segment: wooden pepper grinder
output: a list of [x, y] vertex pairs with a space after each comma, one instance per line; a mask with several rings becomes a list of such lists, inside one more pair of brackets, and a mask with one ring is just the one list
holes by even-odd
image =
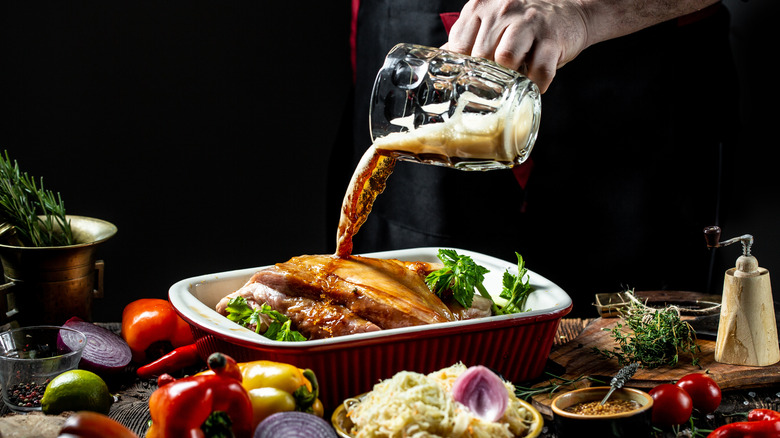
[[725, 273], [720, 317], [714, 356], [715, 361], [728, 364], [750, 366], [768, 366], [780, 361], [780, 350], [769, 274], [768, 270], [759, 266], [757, 260], [750, 253], [754, 237], [748, 234], [719, 243], [721, 229], [715, 225], [704, 229], [707, 244], [709, 248], [725, 246], [740, 241], [743, 247], [743, 254], [736, 260], [736, 267], [728, 269]]

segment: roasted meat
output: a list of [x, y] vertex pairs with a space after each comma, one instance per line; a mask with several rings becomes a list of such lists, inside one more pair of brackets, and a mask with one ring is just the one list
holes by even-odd
[[[254, 275], [251, 280], [240, 289], [224, 298], [218, 303], [216, 310], [223, 315], [227, 314], [226, 308], [229, 300], [236, 296], [242, 296], [252, 308], [257, 308], [264, 303], [268, 304], [271, 308], [285, 315], [290, 318], [295, 329], [303, 334], [309, 339], [315, 339], [380, 330], [378, 326], [356, 315], [345, 307], [304, 297], [289, 296], [261, 282], [256, 281], [258, 275]], [[264, 332], [270, 322], [265, 315], [261, 315], [261, 326], [260, 333]], [[257, 327], [248, 327], [253, 331]]]
[[259, 271], [240, 289], [223, 298], [217, 306], [217, 311], [226, 315], [227, 301], [239, 294], [254, 306], [264, 303], [290, 318], [294, 327], [309, 339], [314, 339], [393, 328], [449, 321], [490, 315], [490, 307], [477, 298], [474, 307], [468, 310], [453, 306], [452, 310], [430, 291], [424, 280], [426, 275], [441, 266], [435, 264], [351, 256], [343, 258], [332, 255], [304, 255]]

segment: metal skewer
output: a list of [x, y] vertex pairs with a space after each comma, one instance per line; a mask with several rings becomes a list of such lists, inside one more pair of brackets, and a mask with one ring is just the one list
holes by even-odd
[[604, 405], [608, 399], [616, 389], [622, 388], [625, 384], [634, 374], [639, 367], [639, 363], [635, 362], [628, 365], [624, 367], [620, 370], [617, 373], [612, 379], [610, 383], [611, 387], [605, 396], [600, 403], [600, 405]]

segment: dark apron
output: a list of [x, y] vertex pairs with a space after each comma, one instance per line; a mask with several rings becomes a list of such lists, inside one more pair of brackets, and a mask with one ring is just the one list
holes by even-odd
[[[423, 246], [464, 248], [515, 261], [514, 251], [521, 253], [530, 269], [553, 280], [575, 298], [575, 310], [592, 311], [593, 294], [631, 288], [705, 291], [709, 288], [711, 257], [703, 242], [702, 227], [726, 221], [718, 190], [728, 169], [719, 167], [724, 153], [727, 159], [737, 117], [736, 81], [728, 38], [729, 17], [724, 7], [712, 16], [681, 27], [676, 20], [615, 40], [599, 43], [559, 70], [548, 92], [543, 95], [540, 132], [532, 155], [534, 166], [526, 187], [521, 187], [512, 171], [467, 172], [400, 161], [367, 221], [355, 238], [355, 253]], [[368, 103], [374, 78], [389, 50], [399, 41], [439, 46], [447, 40], [440, 13], [460, 11], [463, 2], [363, 1], [358, 14], [352, 168], [371, 141], [369, 134]]]

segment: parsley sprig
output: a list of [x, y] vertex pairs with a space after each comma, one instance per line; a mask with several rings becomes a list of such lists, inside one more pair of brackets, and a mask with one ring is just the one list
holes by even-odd
[[529, 279], [523, 258], [519, 253], [516, 253], [518, 261], [518, 275], [512, 275], [506, 270], [503, 275], [503, 288], [500, 297], [506, 299], [507, 303], [500, 309], [500, 314], [518, 313], [524, 311], [528, 297], [533, 290], [529, 283]]
[[514, 275], [506, 271], [503, 276], [503, 288], [499, 297], [506, 299], [507, 303], [499, 308], [483, 285], [485, 275], [490, 271], [486, 268], [477, 264], [470, 256], [458, 254], [454, 249], [439, 249], [437, 256], [444, 266], [440, 269], [429, 274], [426, 278], [426, 282], [430, 289], [440, 297], [446, 291], [450, 291], [457, 302], [465, 308], [471, 307], [475, 291], [492, 302], [492, 314], [497, 315], [523, 312], [528, 296], [533, 290], [529, 283], [527, 272], [522, 257], [517, 252], [518, 262], [518, 274]]
[[[228, 313], [227, 318], [245, 327], [248, 327], [254, 324], [257, 332], [269, 339], [279, 341], [303, 341], [307, 340], [302, 334], [291, 329], [291, 320], [281, 313], [272, 309], [269, 305], [265, 303], [258, 309], [254, 309], [250, 307], [245, 298], [240, 296], [236, 296], [229, 301], [226, 309]], [[262, 326], [261, 315], [267, 315], [272, 320], [265, 332], [260, 333]]]
[[471, 257], [457, 254], [456, 250], [446, 249], [439, 249], [438, 256], [444, 267], [429, 274], [426, 279], [429, 288], [440, 296], [443, 291], [450, 290], [455, 300], [466, 309], [472, 306], [475, 287], [483, 297], [493, 300], [483, 285], [484, 276], [489, 270], [475, 263]]

